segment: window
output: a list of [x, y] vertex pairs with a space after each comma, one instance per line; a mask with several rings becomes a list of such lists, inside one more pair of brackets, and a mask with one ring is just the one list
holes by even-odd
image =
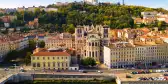
[[91, 56], [91, 52], [89, 52], [89, 56]]
[[36, 63], [33, 63], [33, 67], [36, 67]]
[[43, 64], [43, 67], [46, 67], [45, 61]]
[[68, 67], [68, 63], [66, 63], [66, 67]]
[[96, 41], [95, 46], [98, 46], [98, 43]]
[[94, 52], [92, 52], [92, 56], [94, 57]]
[[39, 57], [37, 57], [37, 60], [39, 60]]
[[58, 63], [58, 67], [60, 67], [60, 63]]
[[48, 67], [50, 67], [50, 62], [48, 62]]
[[98, 51], [96, 51], [96, 58], [98, 55]]
[[91, 43], [89, 41], [89, 46], [91, 46]]
[[45, 57], [43, 57], [43, 60], [45, 60]]
[[59, 57], [56, 58], [59, 59]]
[[62, 68], [64, 65], [64, 63], [62, 63]]
[[53, 61], [55, 58], [56, 57], [53, 57]]
[[50, 59], [48, 56], [48, 61]]
[[92, 46], [94, 46], [94, 42], [92, 42]]
[[55, 62], [53, 62], [53, 67], [55, 67]]
[[37, 63], [37, 67], [40, 67], [40, 63]]
[[33, 60], [35, 60], [35, 57], [33, 57]]
[[62, 58], [63, 60], [63, 57]]

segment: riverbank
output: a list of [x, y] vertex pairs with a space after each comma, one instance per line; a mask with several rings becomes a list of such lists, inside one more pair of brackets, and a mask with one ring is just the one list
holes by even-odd
[[33, 81], [24, 81], [17, 83], [4, 83], [7, 84], [116, 84], [115, 80], [108, 81], [102, 80], [46, 80], [48, 81], [44, 80], [37, 80]]

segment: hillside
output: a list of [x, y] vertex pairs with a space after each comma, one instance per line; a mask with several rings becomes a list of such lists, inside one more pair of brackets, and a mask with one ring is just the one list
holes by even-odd
[[[95, 24], [109, 25], [111, 29], [112, 28], [116, 28], [119, 29], [131, 27], [132, 28], [136, 27], [136, 25], [134, 25], [134, 21], [133, 21], [132, 17], [141, 17], [141, 12], [148, 11], [155, 11], [159, 12], [168, 13], [168, 11], [161, 8], [156, 9], [139, 6], [125, 6], [118, 4], [113, 4], [111, 5], [105, 4], [97, 6], [85, 4], [76, 3], [72, 3], [66, 6], [62, 6], [50, 5], [47, 7], [58, 8], [58, 12], [50, 12], [40, 11], [40, 9], [38, 7], [33, 14], [33, 12], [26, 12], [24, 13], [25, 21], [29, 21], [36, 17], [38, 17], [39, 18], [40, 28], [43, 28], [44, 30], [52, 32], [53, 31], [61, 31], [59, 32], [67, 31], [73, 33], [76, 25], [90, 25], [92, 24], [97, 25]], [[19, 13], [18, 12], [13, 14], [18, 16], [18, 20], [17, 22], [18, 26], [21, 25], [23, 25], [23, 22], [21, 22], [23, 19], [23, 12]]]

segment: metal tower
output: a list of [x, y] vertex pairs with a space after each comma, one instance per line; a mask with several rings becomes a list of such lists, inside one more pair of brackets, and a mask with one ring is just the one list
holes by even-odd
[[123, 5], [125, 5], [125, 1], [123, 0]]

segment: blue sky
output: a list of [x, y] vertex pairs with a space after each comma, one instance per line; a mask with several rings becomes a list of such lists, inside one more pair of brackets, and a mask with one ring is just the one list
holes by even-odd
[[[79, 1], [83, 1], [81, 0], [0, 0], [0, 8], [15, 8], [19, 7], [26, 6], [26, 7], [35, 5], [36, 6], [43, 5], [45, 6], [49, 4], [53, 4], [55, 2], [66, 2], [64, 1], [68, 2]], [[131, 5], [139, 5], [144, 6], [151, 7], [155, 8], [160, 7], [167, 9], [168, 9], [168, 0], [125, 0], [125, 3]], [[116, 2], [120, 2], [123, 0], [99, 0], [99, 2], [110, 2], [114, 3]]]

